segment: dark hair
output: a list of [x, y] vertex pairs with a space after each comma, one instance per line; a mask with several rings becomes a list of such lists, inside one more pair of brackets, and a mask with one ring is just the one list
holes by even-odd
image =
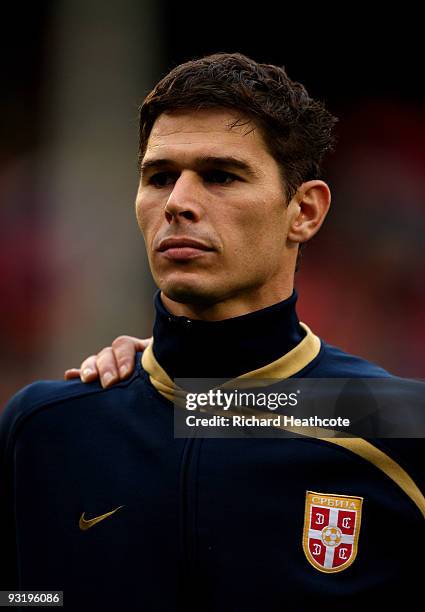
[[311, 98], [302, 84], [289, 79], [284, 68], [266, 64], [260, 64], [239, 53], [218, 53], [181, 64], [169, 72], [146, 97], [140, 109], [139, 161], [141, 162], [146, 150], [148, 139], [154, 123], [160, 114], [180, 110], [198, 110], [208, 108], [223, 107], [240, 111], [242, 116], [233, 126], [243, 124], [243, 117], [249, 118], [259, 127], [269, 151], [280, 166], [285, 185], [286, 195], [289, 201], [303, 181], [320, 178], [323, 155], [333, 149], [334, 141], [332, 131], [337, 119], [328, 112], [322, 103]]

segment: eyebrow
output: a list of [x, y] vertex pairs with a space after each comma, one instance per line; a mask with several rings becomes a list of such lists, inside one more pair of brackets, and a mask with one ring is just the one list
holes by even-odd
[[[233, 156], [203, 156], [195, 159], [192, 165], [198, 170], [204, 170], [212, 166], [230, 170], [231, 169], [239, 170], [254, 178], [258, 178], [259, 174], [250, 164], [243, 160]], [[171, 159], [161, 158], [157, 159], [150, 159], [142, 162], [140, 169], [142, 173], [149, 169], [174, 166], [179, 165]]]

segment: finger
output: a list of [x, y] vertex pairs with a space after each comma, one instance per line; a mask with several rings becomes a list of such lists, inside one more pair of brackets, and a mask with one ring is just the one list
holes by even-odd
[[92, 382], [98, 378], [99, 374], [96, 365], [96, 355], [91, 355], [82, 362], [80, 366], [80, 375], [81, 381], [86, 383], [88, 382]]
[[117, 364], [114, 353], [111, 347], [106, 347], [100, 351], [96, 357], [96, 366], [100, 377], [100, 381], [103, 387], [105, 388], [119, 381], [118, 365]]
[[80, 377], [80, 369], [74, 368], [73, 368], [66, 370], [64, 373], [64, 380], [69, 380]]
[[137, 351], [144, 350], [152, 339], [141, 339], [129, 336], [120, 336], [114, 340], [112, 344], [112, 348], [118, 368], [120, 378], [124, 379], [128, 377], [134, 369], [135, 365], [135, 355]]

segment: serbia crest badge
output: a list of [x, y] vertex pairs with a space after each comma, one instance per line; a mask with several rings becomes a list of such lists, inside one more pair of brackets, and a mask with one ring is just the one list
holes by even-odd
[[343, 495], [330, 494], [307, 491], [306, 496], [303, 538], [303, 549], [308, 561], [318, 570], [327, 573], [339, 572], [349, 567], [353, 562], [357, 554], [363, 498]]

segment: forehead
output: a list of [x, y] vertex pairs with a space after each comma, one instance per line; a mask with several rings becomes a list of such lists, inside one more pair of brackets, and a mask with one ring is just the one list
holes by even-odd
[[161, 114], [154, 123], [149, 138], [144, 158], [181, 156], [204, 155], [219, 156], [235, 154], [257, 163], [275, 161], [268, 151], [259, 128], [248, 117], [226, 109], [205, 109], [197, 111], [185, 111]]

